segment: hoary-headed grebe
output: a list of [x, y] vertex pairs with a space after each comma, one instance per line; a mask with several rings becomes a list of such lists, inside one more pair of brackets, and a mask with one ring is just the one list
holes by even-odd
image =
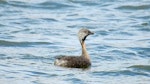
[[60, 56], [56, 57], [56, 59], [54, 63], [56, 65], [64, 67], [77, 68], [88, 68], [91, 64], [90, 58], [87, 52], [85, 42], [87, 36], [90, 35], [94, 34], [94, 33], [87, 29], [83, 28], [84, 29], [80, 29], [78, 33], [78, 37], [82, 47], [82, 55], [78, 56]]

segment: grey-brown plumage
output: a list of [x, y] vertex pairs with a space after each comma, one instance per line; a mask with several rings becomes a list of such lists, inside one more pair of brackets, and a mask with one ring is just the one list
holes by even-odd
[[56, 59], [54, 63], [56, 65], [64, 67], [77, 68], [88, 68], [91, 64], [90, 58], [86, 50], [85, 40], [88, 35], [90, 35], [94, 34], [94, 33], [87, 29], [80, 29], [78, 33], [78, 37], [82, 47], [82, 55], [78, 56], [60, 56], [56, 57]]

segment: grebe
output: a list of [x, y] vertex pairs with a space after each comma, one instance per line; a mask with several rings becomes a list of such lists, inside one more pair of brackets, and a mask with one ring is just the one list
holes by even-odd
[[90, 58], [87, 52], [85, 42], [87, 36], [90, 35], [94, 34], [94, 33], [87, 29], [83, 28], [84, 29], [80, 29], [78, 33], [78, 37], [82, 47], [82, 54], [79, 56], [60, 56], [56, 57], [56, 59], [54, 63], [54, 65], [65, 67], [76, 68], [88, 68], [91, 64]]

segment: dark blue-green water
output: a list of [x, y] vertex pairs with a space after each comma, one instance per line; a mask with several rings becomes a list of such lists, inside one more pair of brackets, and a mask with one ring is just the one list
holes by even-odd
[[[85, 0], [0, 0], [0, 84], [150, 84], [150, 0]], [[91, 58], [92, 64], [91, 68], [86, 70], [70, 68], [64, 68], [56, 66], [53, 64], [55, 56], [60, 55], [81, 55], [81, 49], [80, 44], [78, 40], [77, 34], [78, 30], [83, 27], [85, 27], [96, 33], [92, 36], [89, 36], [86, 41], [87, 49], [89, 54]]]

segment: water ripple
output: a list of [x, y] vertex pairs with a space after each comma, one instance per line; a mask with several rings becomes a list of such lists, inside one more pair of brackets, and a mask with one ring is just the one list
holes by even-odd
[[134, 47], [135, 48], [130, 48], [131, 50], [136, 51], [139, 56], [147, 58], [148, 57], [150, 57], [150, 52], [149, 54], [150, 48], [146, 48]]
[[73, 7], [75, 6], [63, 3], [60, 3], [56, 1], [57, 2], [53, 2], [49, 1], [48, 2], [44, 2], [39, 4], [39, 5], [43, 5], [50, 8], [50, 9], [54, 9], [67, 8]]
[[124, 10], [145, 10], [150, 9], [150, 5], [148, 4], [144, 5], [139, 5], [135, 6], [131, 5], [126, 5], [118, 7], [117, 9]]
[[81, 79], [75, 78], [71, 78], [64, 80], [67, 81], [71, 81], [73, 83], [79, 83], [82, 84], [80, 83], [84, 84], [84, 83]]
[[138, 70], [142, 70], [150, 72], [150, 65], [133, 65], [127, 68], [130, 68]]
[[80, 4], [84, 6], [95, 6], [100, 4], [100, 1], [95, 0], [97, 1], [93, 1], [87, 0], [89, 1], [85, 0], [71, 0], [70, 2], [77, 4]]
[[112, 76], [116, 76], [125, 75], [132, 76], [136, 76], [140, 75], [141, 76], [145, 76], [150, 77], [150, 75], [145, 73], [132, 71], [130, 70], [124, 70], [120, 71], [108, 71], [94, 72], [92, 73], [93, 75], [102, 76], [102, 75], [107, 76], [105, 75]]
[[21, 55], [20, 59], [27, 60], [36, 60], [40, 61], [38, 60], [45, 61], [49, 61], [55, 58], [49, 57], [37, 56], [30, 54], [19, 54]]
[[78, 18], [74, 19], [64, 19], [67, 21], [78, 21], [87, 22], [91, 21], [91, 19], [85, 18]]
[[36, 45], [47, 45], [52, 43], [46, 42], [16, 42], [10, 41], [0, 40], [0, 46], [7, 47], [13, 46], [20, 47], [26, 47]]
[[54, 74], [50, 74], [45, 72], [35, 71], [22, 70], [19, 71], [23, 71], [21, 72], [25, 73], [31, 76], [37, 76], [50, 77], [54, 77], [58, 75]]

